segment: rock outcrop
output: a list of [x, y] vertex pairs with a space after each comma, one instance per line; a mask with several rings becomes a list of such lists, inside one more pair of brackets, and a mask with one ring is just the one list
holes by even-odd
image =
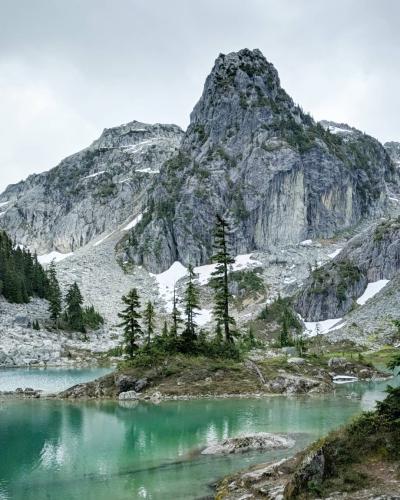
[[238, 453], [243, 453], [249, 451], [257, 450], [280, 449], [293, 447], [295, 443], [294, 440], [289, 437], [270, 433], [257, 433], [248, 435], [225, 439], [221, 442], [209, 445], [204, 449], [202, 450], [201, 454], [206, 455], [214, 455]]
[[172, 157], [178, 149], [183, 133], [179, 127], [174, 125], [149, 125], [136, 121], [110, 129], [105, 129], [100, 138], [87, 148], [63, 160], [58, 166], [47, 172], [30, 176], [26, 180], [14, 185], [10, 185], [0, 196], [0, 226], [4, 229], [19, 243], [28, 246], [42, 255], [54, 250], [63, 253], [69, 253], [86, 244], [100, 234], [117, 229], [118, 225], [140, 213], [144, 195], [165, 161]]
[[143, 264], [153, 272], [165, 271], [176, 259], [184, 263], [202, 264], [208, 262], [212, 251], [212, 233], [216, 212], [230, 218], [234, 231], [232, 238], [232, 252], [239, 254], [255, 250], [265, 250], [319, 236], [327, 237], [360, 221], [365, 216], [382, 214], [387, 203], [386, 183], [396, 178], [395, 168], [386, 151], [378, 141], [350, 127], [343, 133], [332, 133], [328, 125], [319, 124], [301, 110], [281, 87], [277, 71], [258, 50], [246, 50], [219, 56], [206, 82], [202, 96], [192, 112], [190, 124], [184, 136], [178, 155], [167, 161], [153, 190], [149, 195], [146, 215], [133, 231], [133, 236], [120, 245], [119, 252], [136, 264]]
[[353, 306], [357, 298], [361, 296], [369, 283], [384, 279], [390, 280], [400, 271], [400, 218], [395, 219], [389, 219], [372, 226], [367, 230], [359, 234], [350, 240], [342, 251], [330, 262], [321, 267], [314, 269], [306, 283], [296, 298], [295, 308], [307, 321], [319, 321], [327, 319], [340, 317], [349, 312]]

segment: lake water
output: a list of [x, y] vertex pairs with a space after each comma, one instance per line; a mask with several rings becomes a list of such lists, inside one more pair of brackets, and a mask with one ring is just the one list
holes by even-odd
[[102, 376], [112, 371], [112, 368], [105, 368], [89, 367], [87, 368], [6, 368], [0, 369], [0, 391], [13, 391], [18, 388], [23, 388], [30, 387], [34, 389], [39, 389], [45, 392], [58, 392], [68, 388], [76, 384], [86, 382]]
[[[46, 400], [17, 400], [0, 402], [0, 499], [115, 500], [147, 498], [169, 500], [202, 498], [212, 494], [211, 484], [223, 476], [255, 463], [293, 454], [294, 449], [223, 456], [201, 456], [198, 450], [216, 440], [252, 432], [271, 432], [290, 433], [296, 440], [296, 450], [302, 448], [316, 438], [341, 425], [363, 410], [372, 408], [376, 400], [382, 398], [387, 382], [352, 384], [338, 387], [335, 394], [307, 397], [269, 397], [261, 399], [241, 399], [165, 402], [158, 405], [110, 402], [74, 402]], [[390, 384], [400, 384], [398, 378]]]

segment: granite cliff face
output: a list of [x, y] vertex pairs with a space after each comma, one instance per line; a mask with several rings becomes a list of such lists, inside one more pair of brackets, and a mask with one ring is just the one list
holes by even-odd
[[392, 141], [393, 142], [385, 142], [384, 146], [390, 157], [394, 163], [397, 167], [400, 167], [400, 143]]
[[307, 321], [319, 321], [331, 318], [341, 317], [352, 309], [357, 298], [362, 295], [368, 284], [383, 279], [390, 280], [398, 275], [400, 268], [400, 218], [389, 219], [374, 226], [352, 238], [336, 258], [327, 264], [313, 271], [296, 299], [296, 309]]
[[54, 250], [64, 253], [71, 252], [84, 245], [101, 233], [115, 230], [117, 226], [140, 211], [144, 194], [165, 161], [176, 154], [183, 133], [180, 128], [174, 125], [149, 125], [134, 121], [125, 125], [105, 130], [99, 139], [87, 148], [63, 160], [58, 166], [47, 172], [31, 176], [26, 180], [8, 187], [0, 197], [0, 226], [8, 232], [18, 242], [38, 251], [39, 255]]
[[258, 50], [246, 50], [219, 56], [206, 82], [202, 96], [192, 112], [190, 124], [185, 134], [178, 154], [166, 163], [149, 197], [145, 215], [129, 237], [119, 245], [119, 254], [137, 264], [143, 264], [154, 273], [166, 270], [176, 259], [185, 264], [207, 263], [212, 252], [212, 231], [216, 213], [222, 214], [230, 219], [234, 230], [232, 252], [238, 254], [259, 250], [266, 250], [316, 237], [329, 237], [338, 230], [354, 225], [366, 216], [382, 214], [387, 204], [386, 183], [396, 179], [395, 168], [387, 153], [378, 141], [351, 128], [341, 133], [339, 125], [330, 130], [329, 122], [317, 123], [297, 106], [281, 87], [277, 71]]

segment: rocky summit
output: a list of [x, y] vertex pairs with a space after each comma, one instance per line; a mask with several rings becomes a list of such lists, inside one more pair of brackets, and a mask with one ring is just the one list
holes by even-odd
[[134, 238], [127, 239], [120, 247], [119, 252], [136, 264], [142, 264], [153, 272], [165, 271], [174, 261], [197, 264], [207, 263], [212, 252], [212, 229], [217, 212], [229, 218], [235, 230], [233, 237], [233, 252], [237, 254], [283, 246], [310, 238], [331, 236], [337, 231], [354, 225], [368, 215], [383, 215], [387, 202], [387, 182], [397, 182], [398, 175], [393, 162], [384, 148], [378, 141], [350, 127], [329, 126], [329, 122], [317, 123], [294, 102], [281, 86], [277, 71], [258, 50], [246, 50], [219, 56], [206, 82], [202, 96], [194, 108], [178, 154], [166, 162], [149, 197], [144, 217], [134, 230]]
[[48, 172], [32, 175], [25, 181], [9, 186], [0, 197], [0, 225], [20, 243], [43, 254], [53, 251], [64, 253], [72, 252], [86, 244], [105, 231], [111, 232], [125, 220], [133, 217], [142, 211], [141, 205], [147, 189], [153, 181], [164, 162], [176, 154], [183, 134], [182, 130], [176, 125], [149, 125], [134, 121], [127, 124], [104, 130], [100, 138], [87, 148], [65, 159], [57, 166]]

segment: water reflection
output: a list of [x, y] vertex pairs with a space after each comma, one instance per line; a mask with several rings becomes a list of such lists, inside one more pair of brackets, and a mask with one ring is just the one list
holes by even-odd
[[[257, 400], [234, 400], [167, 402], [157, 405], [140, 403], [132, 406], [110, 402], [73, 403], [58, 401], [27, 401], [3, 402], [0, 414], [0, 499], [7, 493], [10, 498], [40, 499], [45, 498], [69, 499], [94, 498], [98, 500], [113, 498], [117, 500], [130, 498], [195, 498], [209, 493], [207, 485], [219, 477], [252, 463], [266, 459], [278, 458], [294, 451], [279, 450], [224, 457], [201, 456], [198, 449], [212, 442], [242, 433], [257, 432], [286, 432], [295, 434], [297, 450], [312, 440], [347, 421], [362, 409], [370, 408], [373, 400], [381, 397], [386, 383], [371, 383], [339, 388], [334, 395], [298, 398], [274, 397]], [[354, 391], [358, 397], [347, 398]]]

